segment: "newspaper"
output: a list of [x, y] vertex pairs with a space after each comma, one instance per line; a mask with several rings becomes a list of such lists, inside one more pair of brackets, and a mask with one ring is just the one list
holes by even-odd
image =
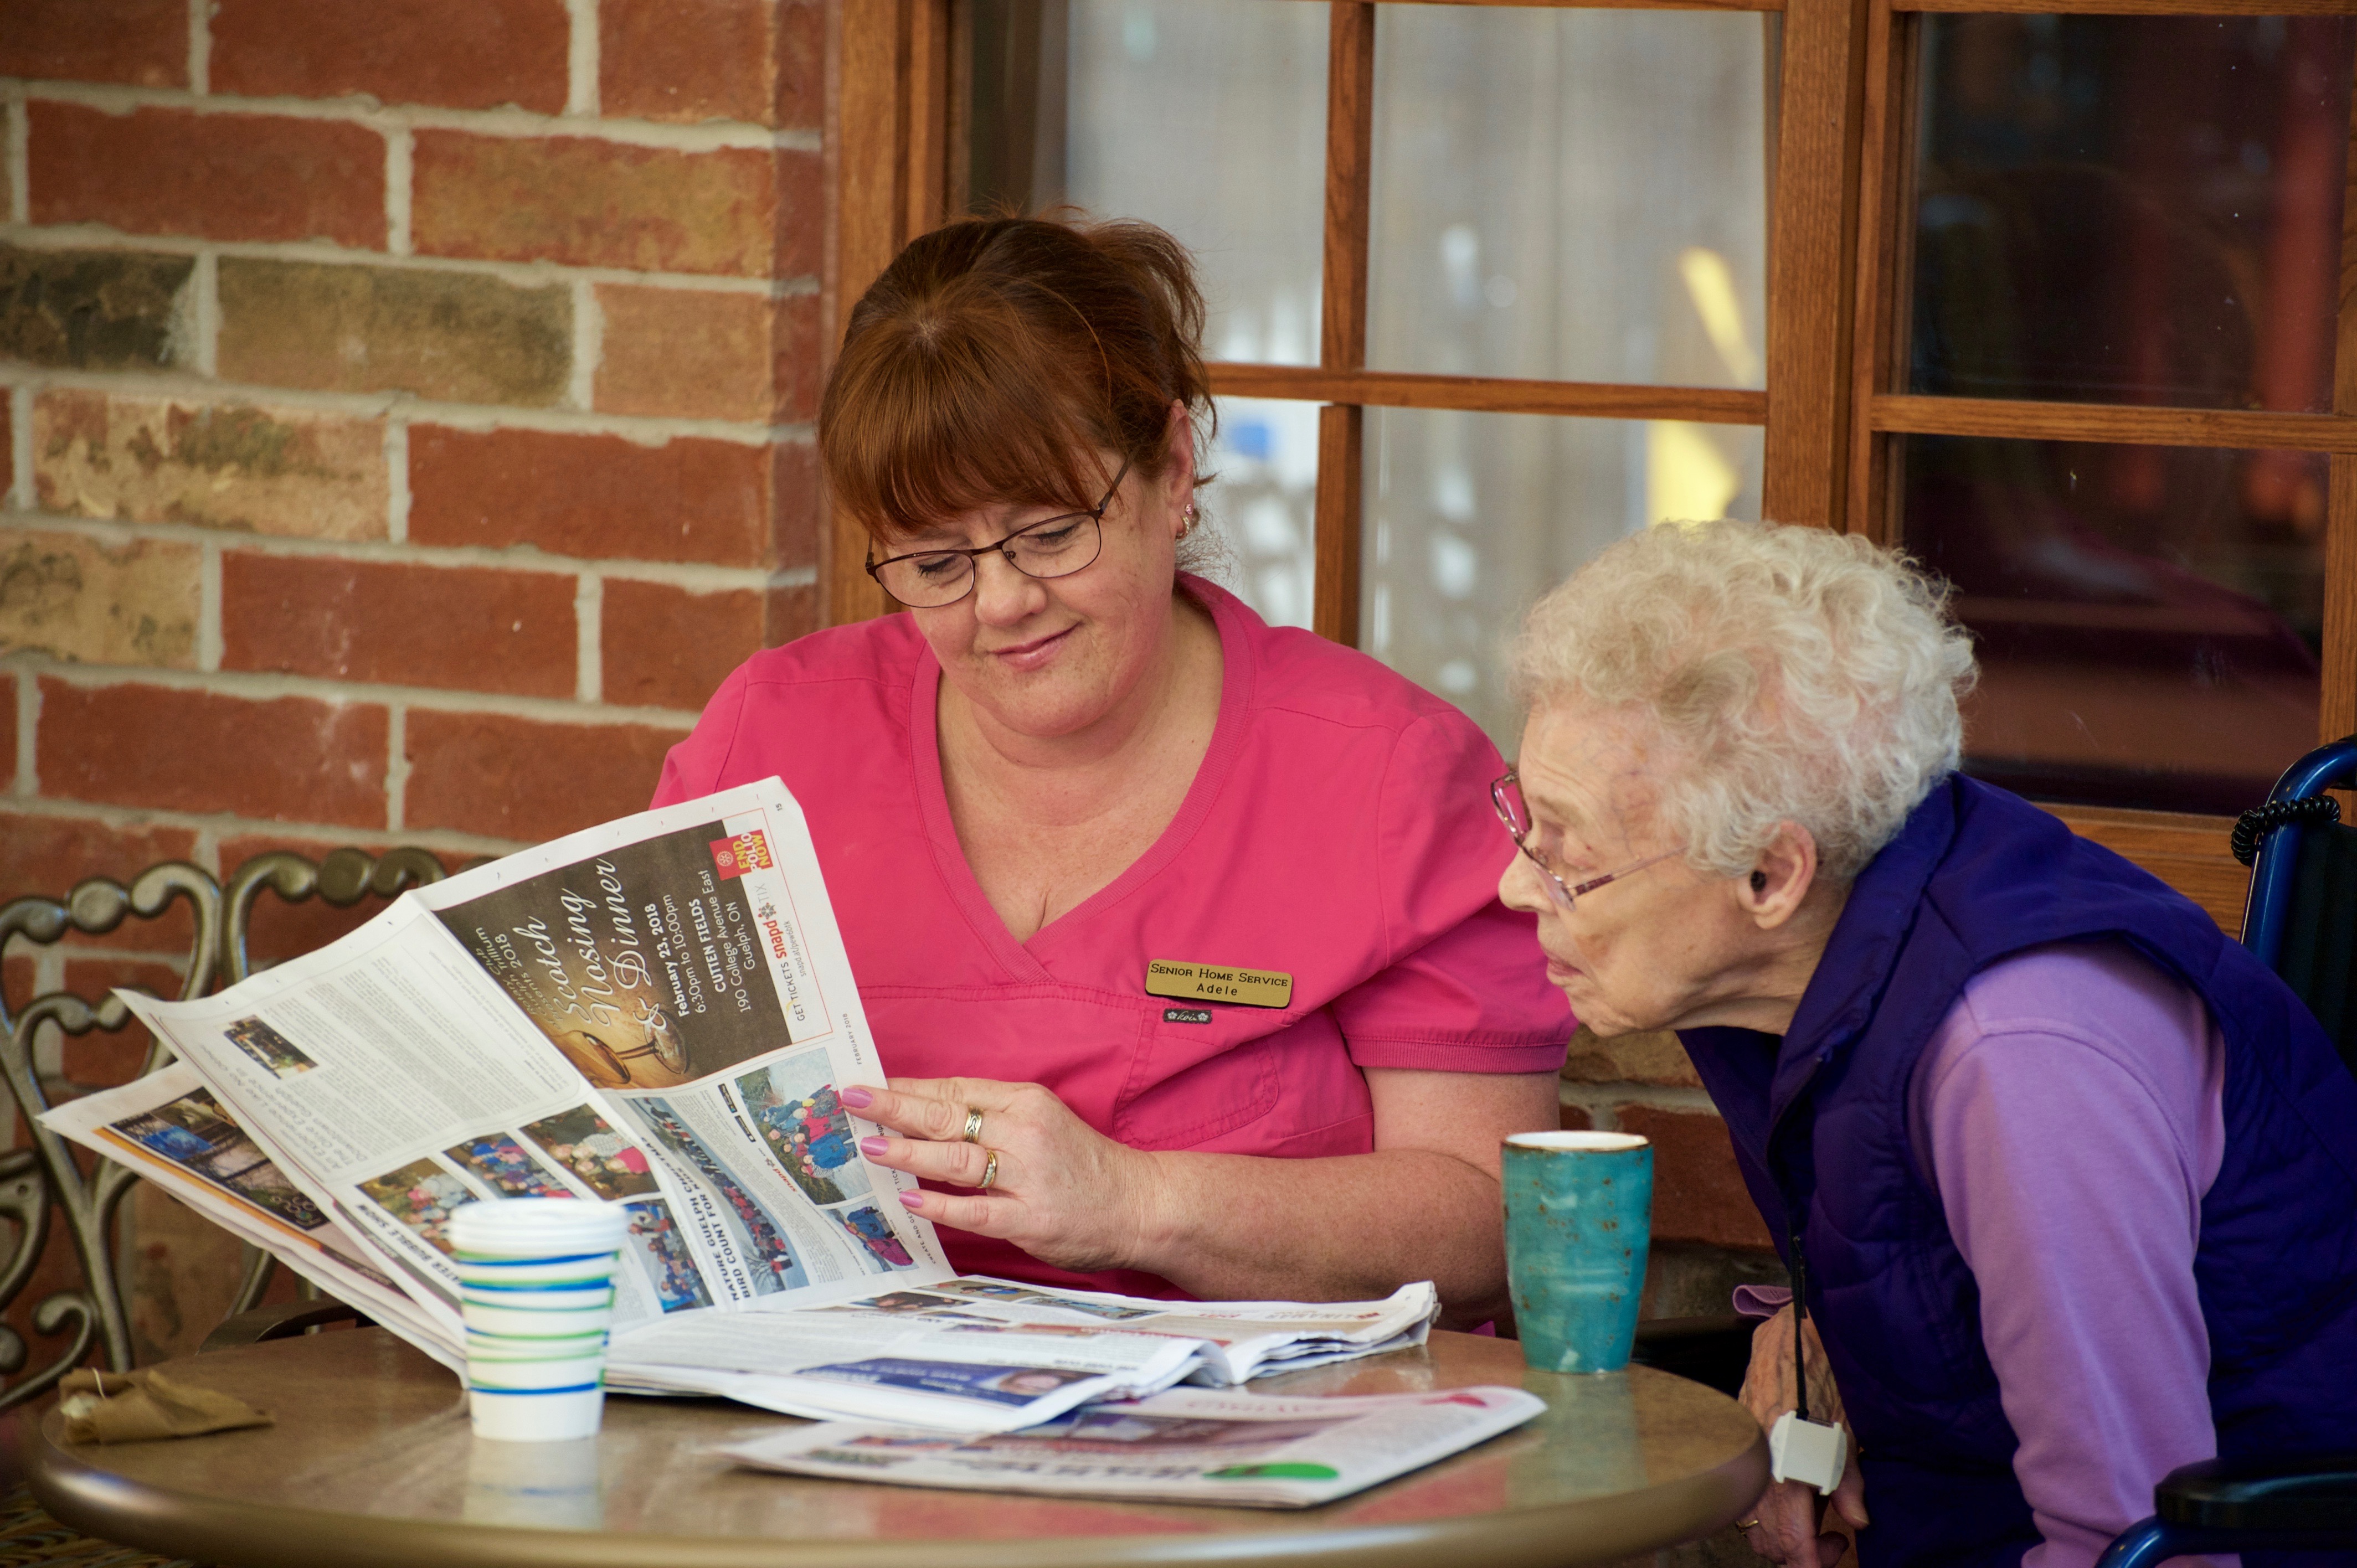
[[[449, 1366], [461, 1365], [465, 1337], [447, 1222], [467, 1203], [551, 1197], [622, 1206], [630, 1219], [617, 1292], [611, 1383], [640, 1391], [716, 1393], [795, 1413], [929, 1423], [970, 1432], [1028, 1425], [1085, 1400], [1146, 1395], [1185, 1378], [1216, 1382], [1421, 1340], [1437, 1307], [1428, 1284], [1374, 1304], [1165, 1304], [956, 1279], [932, 1226], [897, 1200], [916, 1180], [865, 1160], [857, 1140], [878, 1130], [841, 1103], [843, 1086], [884, 1079], [802, 811], [775, 778], [573, 834], [412, 892], [347, 937], [212, 996], [178, 1003], [119, 993], [181, 1060], [144, 1079], [47, 1112], [44, 1124], [141, 1172]], [[947, 1291], [964, 1316], [900, 1305], [908, 1291]]]
[[1430, 1283], [1407, 1285], [1384, 1302], [1328, 1305], [1169, 1303], [1088, 1292], [1051, 1291], [981, 1276], [963, 1276], [816, 1310], [740, 1318], [685, 1316], [618, 1336], [608, 1366], [611, 1386], [681, 1389], [686, 1384], [779, 1412], [818, 1419], [880, 1419], [968, 1432], [1011, 1431], [1087, 1402], [1143, 1397], [1184, 1380], [1226, 1387], [1278, 1368], [1290, 1370], [1421, 1343], [1438, 1307]]
[[1130, 1402], [1092, 1405], [1017, 1432], [963, 1437], [915, 1427], [827, 1423], [722, 1447], [718, 1452], [748, 1466], [801, 1475], [926, 1487], [1268, 1508], [1303, 1508], [1331, 1501], [1453, 1455], [1528, 1421], [1546, 1408], [1543, 1401], [1518, 1389], [1474, 1387], [1420, 1394], [1322, 1398], [1278, 1398], [1186, 1388]]

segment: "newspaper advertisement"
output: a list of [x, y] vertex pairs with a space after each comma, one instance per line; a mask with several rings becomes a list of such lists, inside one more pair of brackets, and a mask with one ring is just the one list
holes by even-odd
[[432, 1324], [373, 1262], [369, 1248], [327, 1214], [258, 1147], [184, 1063], [173, 1063], [127, 1085], [82, 1096], [43, 1118], [52, 1129], [131, 1167], [226, 1229], [384, 1323], [402, 1325], [412, 1341], [456, 1370], [463, 1359], [435, 1333]]
[[563, 838], [419, 890], [346, 938], [210, 998], [169, 1004], [127, 997], [311, 1202], [363, 1241], [456, 1341], [457, 1284], [446, 1232], [451, 1214], [470, 1202], [565, 1197], [624, 1205], [631, 1219], [616, 1316], [622, 1326], [695, 1308], [813, 1304], [871, 1294], [886, 1277], [931, 1282], [950, 1274], [932, 1227], [896, 1201], [913, 1178], [867, 1164], [840, 1088], [883, 1079], [800, 810], [773, 779]]
[[629, 1216], [616, 1294], [609, 1384], [623, 1391], [716, 1393], [773, 1410], [994, 1432], [1033, 1423], [1085, 1402], [1152, 1394], [1184, 1380], [1217, 1383], [1421, 1341], [1438, 1308], [1429, 1283], [1372, 1304], [1164, 1303], [956, 1277], [932, 1226], [898, 1201], [916, 1178], [866, 1161], [858, 1140], [878, 1130], [843, 1105], [844, 1088], [885, 1080], [802, 811], [775, 778], [567, 836], [414, 891], [344, 938], [210, 996], [178, 1003], [118, 993], [181, 1059], [145, 1079], [47, 1112], [44, 1125], [133, 1166], [444, 1362], [462, 1364], [466, 1332], [448, 1227], [468, 1204], [555, 1199], [617, 1206]]
[[1287, 1399], [1183, 1387], [1134, 1402], [1092, 1404], [1017, 1431], [963, 1435], [915, 1427], [834, 1423], [791, 1430], [720, 1449], [744, 1466], [799, 1475], [911, 1486], [1276, 1509], [1307, 1508], [1345, 1497], [1465, 1450], [1527, 1422], [1545, 1409], [1543, 1400], [1521, 1390], [1487, 1386], [1404, 1395]]

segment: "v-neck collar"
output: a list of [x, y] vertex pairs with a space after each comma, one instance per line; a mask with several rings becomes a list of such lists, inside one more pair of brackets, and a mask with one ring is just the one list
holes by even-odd
[[1011, 977], [1034, 983], [1055, 981], [1040, 957], [1064, 931], [1082, 929], [1089, 917], [1121, 899], [1160, 873], [1182, 850], [1210, 812], [1239, 752], [1254, 681], [1254, 645], [1242, 618], [1248, 613], [1232, 595], [1202, 579], [1182, 574], [1177, 590], [1187, 593], [1212, 617], [1222, 653], [1222, 692], [1213, 736], [1178, 810], [1158, 838], [1114, 879], [1069, 911], [1042, 926], [1028, 942], [1017, 941], [985, 893], [963, 854], [946, 800], [938, 731], [938, 703], [942, 667], [921, 639], [910, 688], [909, 736], [916, 796], [938, 874], [976, 937]]

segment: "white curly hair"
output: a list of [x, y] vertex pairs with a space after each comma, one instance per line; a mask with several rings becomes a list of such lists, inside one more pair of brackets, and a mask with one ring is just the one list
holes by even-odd
[[1639, 718], [1667, 741], [1672, 758], [1658, 780], [1666, 825], [1684, 842], [1694, 868], [1732, 877], [1748, 874], [1786, 820], [1806, 828], [1816, 843], [1821, 873], [1842, 882], [1855, 878], [1939, 780], [1958, 767], [1962, 735], [1959, 703], [1977, 677], [1968, 635], [1947, 616], [1947, 591], [1900, 553], [1819, 528], [1727, 521], [1652, 526], [1609, 547], [1534, 606], [1510, 652], [1515, 693], [1531, 708], [1567, 701]]

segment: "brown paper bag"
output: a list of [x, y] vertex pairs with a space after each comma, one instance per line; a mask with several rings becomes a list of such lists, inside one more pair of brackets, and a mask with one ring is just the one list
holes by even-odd
[[107, 1444], [185, 1436], [273, 1423], [274, 1418], [233, 1397], [168, 1378], [153, 1369], [121, 1374], [84, 1369], [69, 1373], [60, 1385], [65, 1396], [59, 1407], [66, 1418], [65, 1437], [69, 1442]]

